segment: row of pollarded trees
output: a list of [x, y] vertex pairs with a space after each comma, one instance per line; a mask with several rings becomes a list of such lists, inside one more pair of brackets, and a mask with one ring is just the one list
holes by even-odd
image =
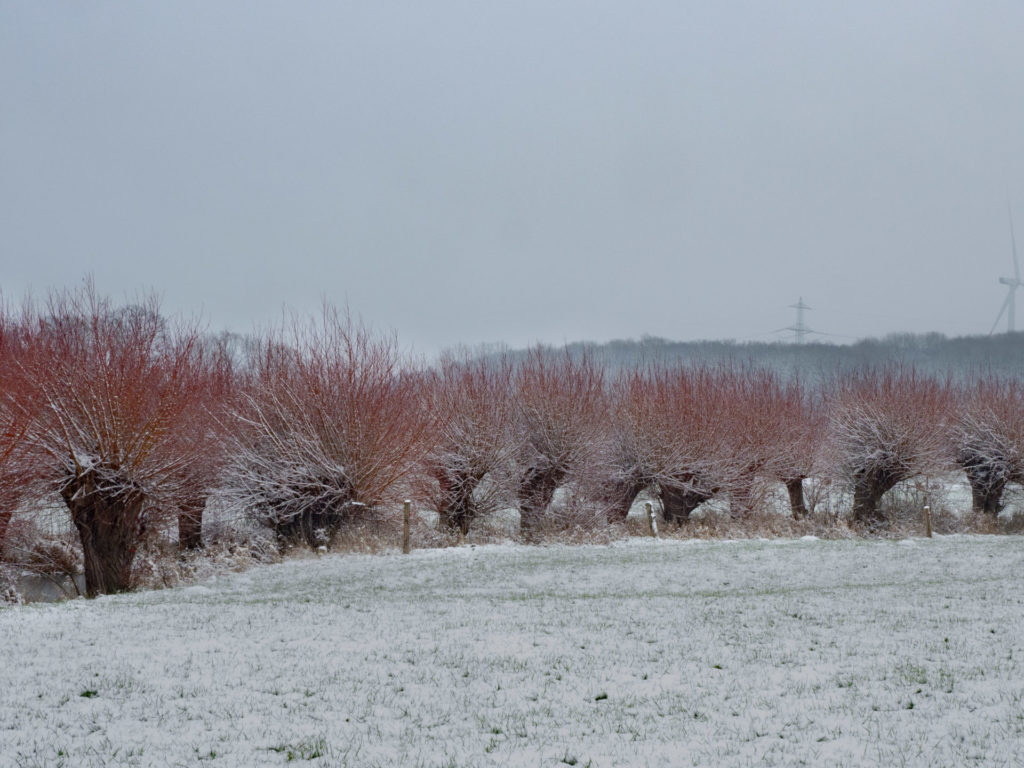
[[294, 321], [239, 349], [202, 335], [195, 324], [162, 317], [155, 299], [119, 308], [87, 284], [81, 290], [52, 294], [43, 305], [0, 310], [0, 548], [15, 510], [59, 498], [77, 532], [85, 564], [86, 591], [89, 596], [129, 589], [136, 552], [148, 533], [176, 523], [181, 548], [201, 547], [204, 512], [211, 494], [273, 530], [281, 540], [320, 543], [352, 517], [374, 512], [398, 485], [408, 480], [424, 457], [434, 419], [427, 408], [424, 372], [404, 365], [393, 339], [376, 337], [348, 316], [327, 307], [318, 322]]
[[922, 476], [964, 471], [972, 489], [974, 511], [996, 514], [1001, 509], [1003, 492], [1009, 483], [1024, 483], [1024, 390], [1018, 381], [981, 378], [967, 386], [897, 368], [848, 374], [812, 387], [764, 369], [746, 366], [654, 366], [606, 379], [595, 364], [535, 350], [517, 367], [505, 361], [447, 361], [428, 386], [439, 416], [427, 465], [436, 481], [434, 498], [443, 522], [466, 533], [485, 504], [479, 488], [505, 489], [504, 496], [490, 503], [515, 503], [527, 531], [544, 519], [556, 488], [567, 485], [592, 501], [597, 518], [623, 520], [641, 490], [659, 495], [665, 522], [681, 523], [700, 505], [714, 498], [728, 499], [733, 515], [743, 517], [757, 509], [766, 488], [779, 483], [786, 489], [794, 518], [808, 515], [803, 483], [810, 477], [829, 478], [852, 492], [853, 520], [871, 527], [884, 522], [880, 501], [896, 484]]
[[343, 312], [327, 307], [316, 321], [294, 319], [238, 351], [203, 336], [193, 324], [165, 319], [152, 299], [126, 308], [114, 306], [88, 285], [80, 291], [52, 295], [45, 304], [0, 312], [0, 547], [13, 510], [48, 497], [62, 500], [79, 535], [90, 596], [129, 587], [135, 553], [146, 532], [176, 523], [181, 547], [201, 547], [204, 509], [211, 495], [287, 540], [319, 546], [352, 520], [373, 516], [406, 495], [436, 507], [442, 528], [466, 534], [487, 510], [515, 505], [526, 536], [551, 523], [558, 489], [569, 489], [577, 521], [595, 524], [624, 519], [639, 491], [658, 494], [666, 522], [682, 522], [705, 500], [724, 497], [737, 517], [753, 512], [766, 485], [783, 484], [795, 517], [807, 515], [803, 483], [809, 477], [835, 478], [853, 492], [853, 517], [862, 524], [879, 523], [881, 497], [899, 481], [961, 467], [971, 484], [976, 510], [997, 513], [1006, 484], [1024, 482], [1024, 392], [1018, 382], [980, 378], [974, 385], [958, 385], [898, 369], [845, 375], [814, 388], [754, 367], [652, 367], [609, 378], [597, 364], [537, 349], [521, 362], [450, 357], [430, 369], [413, 365], [402, 357], [393, 337], [376, 335]]
[[612, 430], [613, 462], [612, 486], [619, 514], [624, 516], [638, 491], [652, 486], [659, 491], [666, 522], [684, 521], [697, 506], [717, 496], [728, 496], [736, 514], [750, 513], [755, 503], [755, 487], [767, 479], [784, 483], [789, 491], [793, 513], [798, 517], [807, 514], [802, 482], [814, 472], [823, 425], [821, 404], [796, 381], [784, 382], [767, 370], [728, 367], [706, 368], [664, 367], [627, 373], [612, 392], [614, 418]]

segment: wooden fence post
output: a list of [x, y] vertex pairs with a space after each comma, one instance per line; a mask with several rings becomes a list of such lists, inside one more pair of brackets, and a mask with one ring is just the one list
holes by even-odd
[[403, 537], [402, 548], [403, 554], [409, 554], [411, 550], [410, 533], [411, 501], [407, 499], [404, 501], [403, 520]]
[[931, 511], [930, 506], [926, 505], [924, 508], [924, 512], [926, 529], [926, 535], [928, 538], [932, 538], [932, 528]]
[[649, 536], [657, 538], [658, 536], [657, 523], [652, 503], [650, 502], [645, 502], [645, 511]]

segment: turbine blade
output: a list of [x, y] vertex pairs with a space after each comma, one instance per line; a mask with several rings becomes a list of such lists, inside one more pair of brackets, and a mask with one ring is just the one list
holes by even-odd
[[989, 334], [991, 336], [994, 332], [1007, 308], [1009, 306], [1013, 296], [1012, 288], [1008, 293], [1006, 298], [995, 321]]

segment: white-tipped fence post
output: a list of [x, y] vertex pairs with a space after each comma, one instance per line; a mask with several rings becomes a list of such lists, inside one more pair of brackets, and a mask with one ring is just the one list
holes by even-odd
[[657, 523], [652, 503], [650, 502], [645, 502], [645, 511], [647, 522], [648, 531], [650, 536], [657, 538], [658, 534]]
[[924, 512], [926, 531], [926, 535], [928, 538], [932, 538], [932, 528], [931, 511], [930, 506], [926, 505], [924, 508]]
[[404, 500], [403, 519], [403, 535], [402, 548], [403, 554], [409, 554], [411, 550], [410, 533], [411, 500]]

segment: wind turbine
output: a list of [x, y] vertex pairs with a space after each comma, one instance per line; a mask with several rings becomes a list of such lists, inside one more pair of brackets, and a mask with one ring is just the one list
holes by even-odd
[[1014, 271], [1014, 278], [999, 277], [999, 283], [1009, 286], [1006, 298], [994, 323], [989, 335], [993, 334], [1005, 311], [1007, 315], [1007, 332], [1012, 334], [1015, 330], [1015, 293], [1017, 288], [1024, 284], [1021, 278], [1015, 243], [1015, 237], [1011, 210], [1010, 217], [1011, 242]]

